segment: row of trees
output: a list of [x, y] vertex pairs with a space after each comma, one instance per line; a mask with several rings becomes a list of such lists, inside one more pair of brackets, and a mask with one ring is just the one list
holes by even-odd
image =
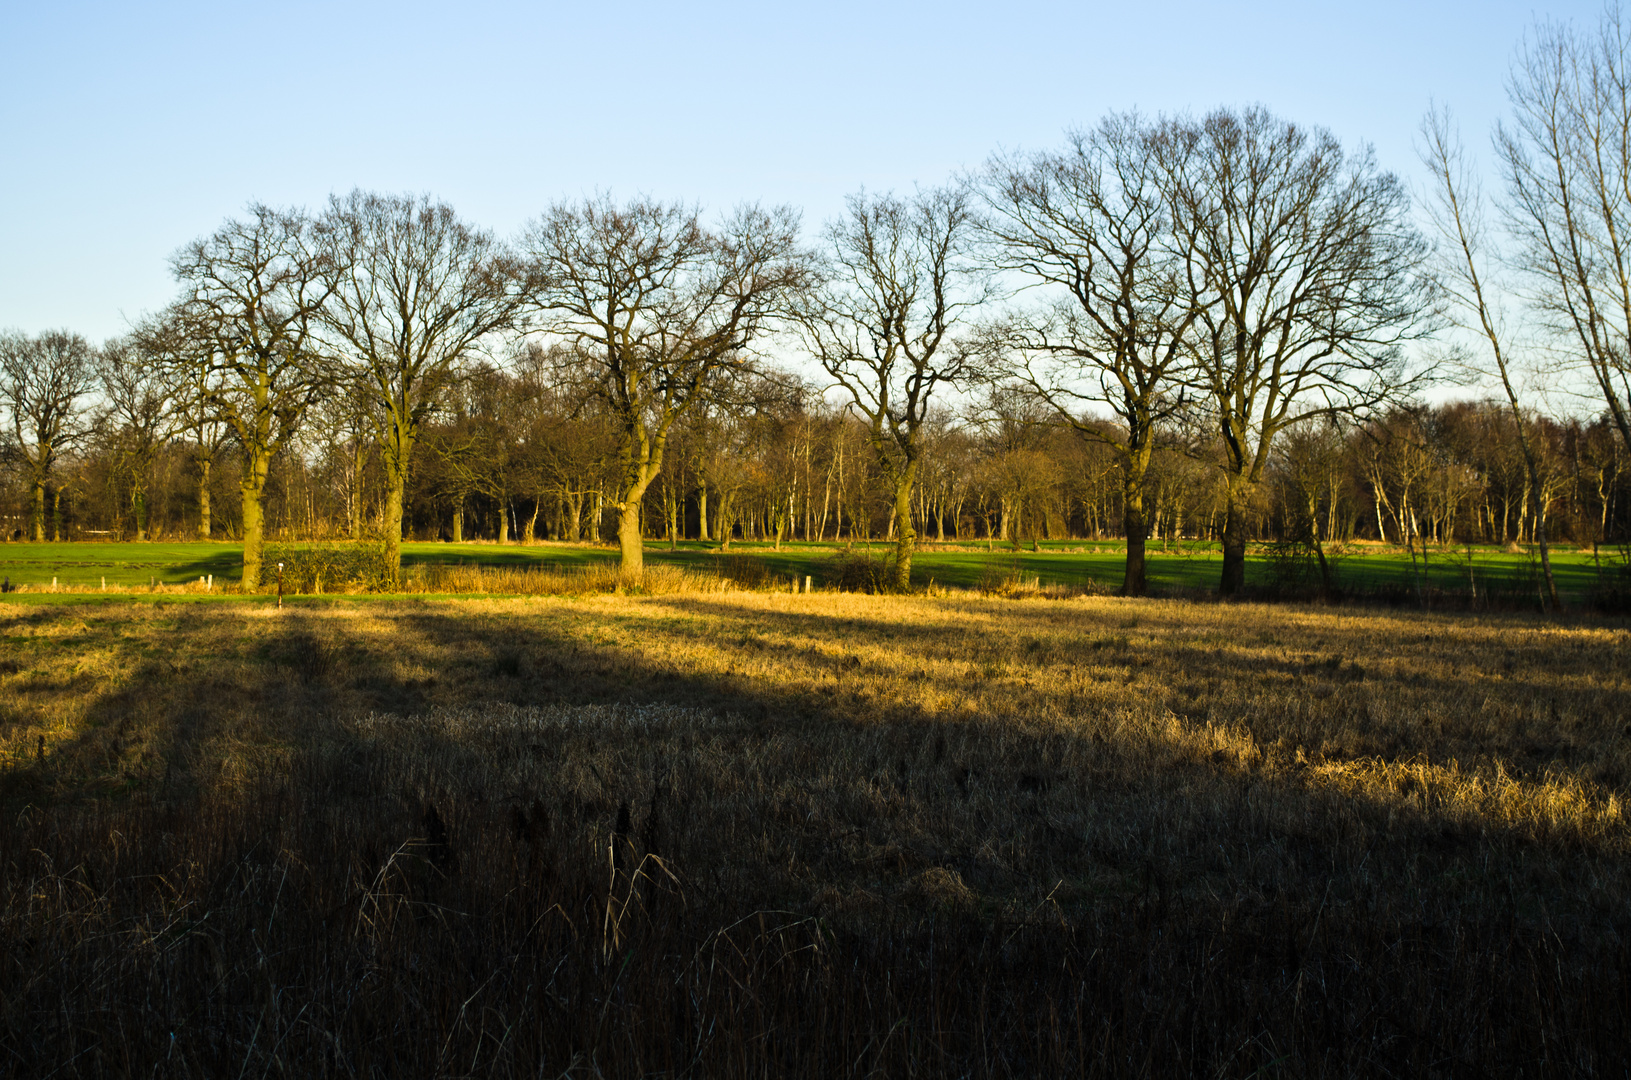
[[[1583, 546], [1631, 538], [1623, 447], [1609, 420], [1559, 422], [1535, 413], [1523, 416], [1540, 483], [1538, 498], [1517, 423], [1503, 400], [1476, 400], [1388, 410], [1359, 425], [1311, 421], [1288, 430], [1248, 511], [1248, 532], [1255, 538], [1297, 546], [1313, 559], [1356, 537], [1424, 548], [1470, 543], [1533, 544], [1542, 530]], [[819, 383], [763, 379], [739, 402], [690, 414], [670, 431], [667, 465], [642, 500], [643, 535], [649, 540], [896, 541], [902, 517], [870, 446], [869, 424], [823, 395]], [[559, 393], [545, 358], [535, 352], [504, 368], [481, 366], [466, 375], [422, 427], [404, 507], [404, 533], [426, 539], [601, 541], [614, 536], [619, 439], [610, 415]], [[921, 537], [938, 541], [1026, 544], [1045, 539], [1122, 537], [1124, 493], [1115, 454], [1107, 440], [1085, 439], [1034, 393], [1012, 384], [990, 390], [958, 413], [932, 412], [923, 429], [920, 473], [904, 521]], [[187, 439], [158, 444], [140, 439], [143, 428], [101, 412], [57, 465], [47, 504], [48, 536], [242, 536], [237, 502], [221, 497], [237, 486], [244, 458], [230, 442], [209, 458]], [[329, 398], [314, 407], [291, 446], [271, 462], [266, 483], [266, 527], [282, 537], [355, 538], [378, 533], [388, 490], [383, 458], [343, 398]], [[1228, 506], [1223, 446], [1217, 442], [1152, 452], [1144, 508], [1153, 542], [1219, 537]], [[143, 445], [157, 449], [141, 466]]]
[[[258, 207], [175, 256], [178, 300], [99, 352], [67, 332], [0, 341], [0, 395], [30, 492], [31, 533], [43, 538], [54, 461], [73, 440], [77, 405], [100, 385], [104, 415], [130, 447], [117, 476], [151, 468], [167, 448], [187, 447], [206, 503], [215, 456], [232, 447], [247, 584], [257, 583], [268, 482], [280, 458], [310, 467], [314, 415], [348, 453], [350, 531], [362, 531], [367, 471], [379, 473], [378, 531], [396, 556], [418, 469], [455, 503], [492, 499], [507, 521], [526, 493], [532, 521], [555, 512], [509, 477], [550, 467], [581, 474], [558, 488], [580, 523], [614, 515], [625, 573], [638, 575], [652, 514], [676, 535], [682, 506], [729, 515], [735, 494], [698, 461], [750, 462], [729, 440], [768, 430], [792, 462], [799, 439], [777, 417], [804, 416], [804, 489], [763, 516], [780, 533], [812, 530], [816, 417], [826, 416], [825, 454], [855, 435], [868, 449], [848, 461], [885, 499], [901, 585], [946, 463], [948, 389], [1010, 402], [1015, 430], [1045, 433], [1030, 474], [1105, 461], [1127, 549], [1127, 593], [1145, 591], [1144, 552], [1174, 460], [1212, 466], [1210, 526], [1223, 544], [1222, 592], [1238, 591], [1268, 485], [1288, 448], [1308, 449], [1308, 432], [1390, 432], [1413, 393], [1454, 364], [1498, 383], [1526, 473], [1527, 508], [1548, 574], [1547, 439], [1517, 379], [1540, 358], [1589, 376], [1603, 424], [1631, 449], [1631, 287], [1622, 238], [1631, 173], [1631, 97], [1624, 92], [1628, 39], [1614, 15], [1590, 35], [1546, 27], [1513, 72], [1514, 122], [1496, 137], [1507, 188], [1499, 230], [1488, 230], [1448, 116], [1434, 112], [1424, 126], [1424, 160], [1434, 169], [1433, 244], [1416, 228], [1403, 185], [1370, 155], [1257, 108], [1167, 119], [1115, 114], [1049, 153], [999, 155], [956, 184], [903, 196], [858, 194], [808, 247], [792, 210], [744, 207], [712, 226], [690, 207], [604, 198], [555, 205], [507, 244], [432, 200], [352, 192], [316, 215]], [[596, 481], [518, 411], [520, 401], [547, 402], [556, 433], [586, 425], [601, 452]], [[770, 360], [819, 372], [841, 416]], [[477, 422], [483, 393], [516, 415], [496, 424]], [[992, 419], [958, 437], [988, 447]]]

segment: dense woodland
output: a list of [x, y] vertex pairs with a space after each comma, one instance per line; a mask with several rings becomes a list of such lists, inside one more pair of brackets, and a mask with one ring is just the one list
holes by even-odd
[[1624, 545], [1631, 539], [1631, 256], [1620, 239], [1631, 232], [1631, 89], [1628, 37], [1613, 14], [1594, 32], [1549, 28], [1514, 67], [1511, 120], [1495, 134], [1497, 194], [1486, 202], [1448, 113], [1429, 113], [1417, 143], [1434, 185], [1415, 199], [1369, 152], [1256, 108], [1159, 119], [1116, 113], [1045, 152], [999, 155], [942, 186], [903, 195], [856, 194], [839, 217], [811, 231], [792, 208], [741, 207], [713, 221], [685, 205], [604, 197], [554, 204], [510, 241], [467, 223], [437, 200], [351, 192], [316, 213], [258, 206], [174, 254], [178, 300], [98, 348], [68, 330], [0, 337], [4, 529], [12, 540], [212, 538], [244, 543], [246, 584], [255, 585], [263, 539], [378, 539], [394, 561], [402, 539], [617, 542], [631, 574], [653, 540], [888, 541], [901, 587], [919, 544], [1116, 538], [1127, 548], [1127, 592], [1142, 593], [1145, 548], [1194, 538], [1222, 543], [1224, 593], [1240, 588], [1247, 542], [1267, 541], [1311, 551], [1361, 538], [1405, 545], [1536, 544], [1546, 566], [1549, 544]]

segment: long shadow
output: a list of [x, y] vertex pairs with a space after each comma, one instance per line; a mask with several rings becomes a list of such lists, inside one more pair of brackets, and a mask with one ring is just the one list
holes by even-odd
[[193, 560], [176, 565], [161, 578], [167, 582], [189, 582], [205, 576], [211, 576], [223, 583], [240, 581], [242, 577], [242, 550], [234, 548], [221, 551], [207, 557]]
[[[343, 622], [289, 610], [282, 618], [291, 629], [255, 654], [263, 673], [254, 681], [242, 684], [202, 669], [179, 671], [171, 660], [149, 660], [128, 686], [106, 696], [90, 708], [89, 740], [124, 719], [138, 698], [170, 719], [181, 758], [193, 758], [199, 717], [258, 706], [292, 724], [303, 713], [322, 718], [373, 711], [402, 713], [463, 702], [502, 702], [519, 705], [633, 702], [674, 702], [751, 718], [794, 717], [847, 730], [855, 724], [851, 700], [810, 694], [808, 686], [773, 685], [727, 672], [688, 674], [673, 663], [656, 664], [638, 648], [592, 643], [555, 627], [520, 619], [475, 620], [423, 603], [369, 616], [391, 621], [390, 656], [383, 656], [376, 635], [345, 636]], [[794, 655], [816, 682], [855, 675], [852, 658], [857, 643], [885, 643], [900, 650], [903, 666], [915, 655], [933, 656], [938, 621], [919, 619], [910, 624], [812, 611], [752, 609], [746, 617], [802, 644], [769, 644], [783, 660]], [[1217, 677], [1245, 666], [1308, 682], [1310, 691], [1332, 690], [1363, 681], [1352, 670], [1323, 656], [1305, 659], [1258, 656], [1245, 660], [1186, 645], [1172, 651], [1184, 673], [1198, 671]], [[719, 625], [733, 613], [726, 600], [676, 597], [647, 600], [646, 607], [695, 617], [691, 622], [633, 616], [617, 621], [626, 631], [680, 650], [719, 643]], [[1083, 660], [1113, 667], [1138, 659], [1139, 649], [1110, 632], [1107, 645], [1094, 644], [1103, 624], [1083, 619], [1084, 637], [1074, 647], [1068, 642], [1047, 659], [1064, 665]], [[1023, 650], [1027, 636], [1058, 635], [1057, 615], [1002, 612], [1010, 657]], [[1464, 702], [1487, 688], [1474, 677], [1416, 678], [1417, 691], [1429, 699]], [[1508, 696], [1556, 694], [1542, 673], [1531, 668], [1503, 674], [1500, 687]], [[941, 726], [946, 720], [923, 720], [920, 709], [871, 705], [871, 717]], [[1600, 708], [1607, 717], [1627, 712], [1624, 690], [1602, 690]], [[235, 616], [211, 610], [182, 616], [195, 623]], [[29, 616], [35, 624], [70, 615], [43, 608]], [[430, 673], [420, 678], [395, 678], [386, 671], [421, 668]], [[319, 645], [316, 628], [339, 637], [338, 644]], [[964, 616], [948, 610], [938, 622], [948, 627]], [[59, 752], [73, 757], [75, 744], [69, 741]], [[1425, 756], [1425, 746], [1401, 751]]]
[[[272, 616], [199, 609], [178, 615], [173, 648], [94, 701], [86, 730], [56, 751], [62, 768], [97, 757], [143, 722], [156, 730], [169, 770], [131, 788], [126, 819], [21, 791], [14, 771], [1, 798], [42, 806], [0, 854], [22, 868], [31, 844], [62, 866], [97, 866], [112, 909], [138, 911], [159, 900], [112, 882], [194, 861], [198, 905], [225, 923], [185, 922], [171, 945], [127, 969], [165, 986], [178, 1016], [125, 1046], [142, 1065], [162, 1056], [167, 1030], [202, 1064], [254, 1061], [257, 1032], [269, 1021], [295, 1051], [357, 1070], [397, 1045], [434, 1056], [452, 1046], [493, 1073], [528, 1071], [464, 1019], [473, 1001], [562, 1062], [592, 1051], [632, 1065], [627, 1046], [679, 1048], [708, 1075], [730, 1075], [728, 1049], [810, 1076], [936, 1060], [967, 1073], [1082, 1073], [1135, 1059], [1154, 1069], [1245, 1075], [1270, 1064], [1472, 1073], [1535, 1060], [1546, 1037], [1608, 1060], [1626, 1046], [1627, 869], [1619, 852], [1555, 843], [1498, 823], [1472, 828], [1424, 808], [1336, 793], [1127, 724], [1124, 709], [1102, 708], [1065, 727], [1013, 716], [937, 716], [724, 671], [687, 671], [686, 646], [713, 639], [734, 615], [728, 600], [676, 597], [643, 602], [655, 614], [576, 622], [428, 604]], [[932, 643], [935, 632], [871, 618], [754, 608], [742, 617], [812, 642], [797, 653], [822, 678], [860, 642]], [[220, 753], [245, 715], [262, 725], [267, 752], [249, 779], [226, 777]], [[557, 719], [487, 735], [480, 718], [541, 708]], [[1004, 616], [1017, 647], [1048, 620], [1019, 609]], [[22, 1017], [42, 991], [6, 970]], [[90, 968], [65, 953], [62, 1004]], [[683, 707], [680, 713], [584, 713], [595, 706]], [[124, 822], [123, 855], [104, 852], [113, 819]], [[352, 727], [369, 713], [428, 720]], [[690, 958], [706, 955], [719, 981], [702, 983]], [[627, 939], [610, 937], [613, 913], [630, 913]], [[236, 1004], [217, 1016], [208, 994]], [[673, 884], [644, 861], [659, 855]]]
[[[999, 657], [1045, 668], [1056, 664], [1141, 669], [1159, 655], [1165, 692], [1159, 695], [1174, 713], [1188, 720], [1189, 702], [1243, 674], [1275, 680], [1272, 688], [1322, 700], [1344, 693], [1357, 710], [1366, 710], [1379, 659], [1389, 665], [1387, 679], [1403, 679], [1411, 697], [1424, 703], [1484, 702], [1502, 715], [1543, 703], [1549, 714], [1549, 735], [1514, 724], [1508, 738], [1481, 713], [1466, 718], [1465, 733], [1458, 736], [1456, 718], [1439, 713], [1430, 725], [1394, 727], [1349, 751], [1350, 757], [1383, 757], [1445, 765], [1494, 758], [1512, 774], [1542, 779], [1552, 766], [1578, 767], [1590, 757], [1607, 760], [1609, 773], [1593, 778], [1616, 788], [1631, 778], [1613, 771], [1619, 755], [1610, 751], [1623, 737], [1620, 718], [1631, 714], [1631, 691], [1601, 677], [1612, 670], [1617, 651], [1612, 645], [1566, 653], [1514, 645], [1480, 669], [1460, 655], [1444, 655], [1456, 632], [1471, 625], [1528, 630], [1537, 622], [1505, 615], [1465, 618], [1412, 616], [1410, 627], [1422, 637], [1417, 649], [1397, 659], [1363, 651], [1337, 633], [1314, 641], [1281, 634], [1200, 643], [1133, 640], [1138, 629], [1183, 632], [1140, 615], [1139, 601], [1131, 601], [1121, 618], [1052, 605], [984, 610], [977, 616], [1000, 624], [985, 647]], [[751, 617], [783, 635], [776, 648], [795, 653], [813, 669], [843, 676], [855, 641], [889, 642], [900, 650], [902, 664], [942, 656], [943, 632], [966, 628], [971, 614], [955, 599], [934, 615], [922, 604], [910, 621], [889, 621], [791, 606], [783, 611], [756, 607]], [[715, 627], [733, 614], [732, 602], [723, 598], [678, 596], [653, 599], [649, 606], [692, 616], [692, 621], [664, 631], [702, 645], [718, 637]], [[1269, 732], [1270, 737], [1289, 735], [1312, 750], [1324, 743], [1352, 742], [1348, 717], [1333, 717], [1323, 724], [1307, 719]], [[1249, 707], [1219, 720], [1254, 727]], [[1079, 633], [1061, 639], [1060, 630], [1075, 623]], [[799, 643], [814, 637], [825, 642], [821, 647]]]

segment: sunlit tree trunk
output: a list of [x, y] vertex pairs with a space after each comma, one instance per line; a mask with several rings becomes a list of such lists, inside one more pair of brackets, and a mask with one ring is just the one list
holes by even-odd
[[896, 538], [894, 577], [894, 587], [902, 591], [909, 590], [911, 568], [917, 537], [912, 521], [911, 500], [918, 469], [918, 461], [914, 458], [908, 462], [895, 478], [894, 507]]
[[353, 442], [353, 466], [352, 496], [350, 510], [350, 533], [352, 541], [360, 541], [363, 535], [364, 497], [364, 482], [366, 463], [366, 445], [360, 434]]
[[256, 452], [246, 446], [243, 472], [240, 482], [243, 530], [243, 565], [242, 588], [247, 591], [256, 591], [260, 586], [262, 575], [262, 548], [264, 540], [264, 494], [270, 460], [270, 454]]
[[199, 540], [210, 540], [212, 527], [211, 509], [210, 479], [213, 462], [208, 459], [199, 460], [200, 476], [198, 492], [199, 502]]
[[147, 494], [142, 484], [138, 481], [131, 494], [133, 515], [135, 523], [135, 539], [139, 542], [146, 541], [148, 537], [148, 515]]
[[43, 477], [37, 476], [31, 482], [31, 531], [33, 542], [44, 543], [46, 539], [46, 484]]
[[385, 465], [385, 498], [382, 510], [382, 539], [384, 547], [386, 564], [394, 575], [400, 576], [401, 553], [404, 519], [404, 502], [407, 477], [405, 468], [399, 467], [396, 461], [388, 456]]

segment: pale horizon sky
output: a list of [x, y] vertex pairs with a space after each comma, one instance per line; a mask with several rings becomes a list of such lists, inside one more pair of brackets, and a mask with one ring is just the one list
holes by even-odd
[[0, 329], [71, 329], [100, 342], [174, 296], [168, 256], [254, 202], [314, 208], [353, 187], [436, 195], [470, 221], [509, 237], [553, 202], [599, 191], [697, 202], [715, 212], [747, 200], [800, 207], [809, 235], [858, 188], [880, 191], [940, 183], [999, 149], [1044, 149], [1110, 111], [1179, 112], [1260, 103], [1289, 120], [1329, 128], [1348, 146], [1371, 142], [1382, 165], [1415, 182], [1422, 175], [1411, 142], [1431, 99], [1455, 110], [1469, 148], [1486, 158], [1490, 125], [1505, 111], [1504, 81], [1514, 51], [1538, 19], [1594, 23], [1599, 2], [1376, 3], [1361, 4], [1016, 4], [1001, 14], [975, 4], [844, 3], [805, 8], [752, 4], [626, 5], [604, 10], [552, 4], [291, 4], [250, 8], [191, 3], [6, 5], [0, 19], [8, 61], [0, 72]]

